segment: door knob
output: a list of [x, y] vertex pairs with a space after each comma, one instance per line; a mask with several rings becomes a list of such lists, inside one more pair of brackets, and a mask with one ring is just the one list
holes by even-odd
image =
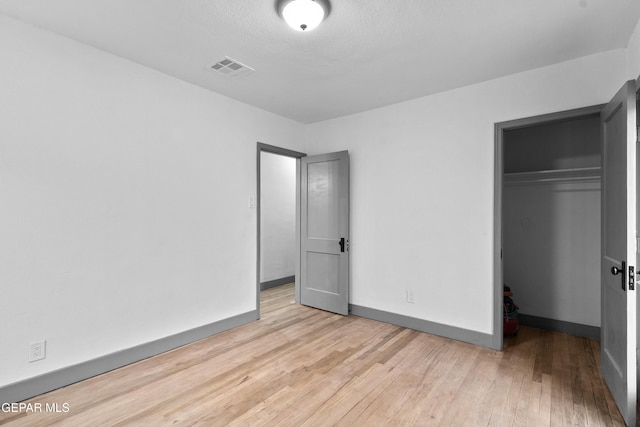
[[[616, 266], [611, 267], [611, 271], [610, 269], [612, 275], [616, 275], [621, 274], [621, 289], [626, 292], [626, 269], [627, 265], [625, 261], [621, 261], [621, 268], [617, 268]], [[635, 278], [630, 275], [630, 277], [635, 283]], [[635, 284], [634, 284], [630, 286], [635, 286]]]

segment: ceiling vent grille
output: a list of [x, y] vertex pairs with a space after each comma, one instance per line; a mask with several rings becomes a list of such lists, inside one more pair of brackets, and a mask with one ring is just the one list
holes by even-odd
[[254, 69], [231, 58], [227, 57], [221, 60], [214, 64], [211, 68], [216, 71], [227, 76], [235, 79], [249, 74], [255, 71]]

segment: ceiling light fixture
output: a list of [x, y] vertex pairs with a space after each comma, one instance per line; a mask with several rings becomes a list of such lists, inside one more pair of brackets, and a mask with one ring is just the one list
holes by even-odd
[[328, 14], [329, 10], [329, 4], [328, 0], [278, 0], [277, 5], [278, 11], [289, 26], [298, 31], [309, 31], [317, 27]]

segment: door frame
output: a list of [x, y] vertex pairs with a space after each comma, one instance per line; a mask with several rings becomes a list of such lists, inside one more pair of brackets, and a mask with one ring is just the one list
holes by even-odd
[[555, 122], [592, 115], [599, 115], [606, 104], [592, 106], [535, 116], [502, 122], [495, 123], [494, 128], [495, 141], [494, 148], [494, 230], [493, 250], [494, 308], [492, 348], [496, 350], [503, 350], [503, 314], [502, 310], [503, 300], [503, 264], [502, 259], [503, 237], [503, 194], [504, 184], [503, 180], [504, 162], [504, 132], [510, 130]]
[[296, 159], [296, 174], [295, 178], [296, 182], [296, 212], [295, 216], [296, 220], [295, 235], [296, 248], [295, 263], [295, 299], [296, 303], [300, 303], [300, 291], [299, 287], [300, 267], [300, 182], [301, 174], [300, 159], [307, 156], [307, 154], [288, 149], [259, 142], [257, 142], [257, 159], [256, 164], [257, 170], [256, 203], [257, 238], [256, 253], [256, 320], [260, 319], [261, 270], [261, 187], [261, 154], [263, 152], [280, 155]]
[[[637, 170], [636, 195], [636, 212], [636, 233], [637, 231], [636, 240], [637, 244], [635, 263], [637, 269], [639, 269], [640, 263], [640, 169], [639, 169]], [[640, 315], [637, 314], [636, 337], [636, 390], [637, 396], [640, 396]], [[636, 144], [640, 143], [640, 74], [636, 80], [636, 123], [637, 129]], [[636, 154], [636, 167], [640, 168], [640, 151], [640, 147], [637, 144]], [[640, 291], [636, 290], [636, 304], [637, 308], [640, 308]], [[638, 411], [640, 405], [635, 409]], [[638, 284], [636, 284], [636, 289], [638, 289]], [[636, 423], [638, 422], [638, 418], [636, 418]]]

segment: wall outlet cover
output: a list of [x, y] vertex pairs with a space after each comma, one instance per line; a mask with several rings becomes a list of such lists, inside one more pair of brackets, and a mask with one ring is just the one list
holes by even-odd
[[32, 362], [44, 359], [46, 356], [46, 340], [35, 342], [30, 344], [29, 353], [29, 362]]
[[412, 290], [407, 290], [407, 303], [415, 303], [414, 294]]

